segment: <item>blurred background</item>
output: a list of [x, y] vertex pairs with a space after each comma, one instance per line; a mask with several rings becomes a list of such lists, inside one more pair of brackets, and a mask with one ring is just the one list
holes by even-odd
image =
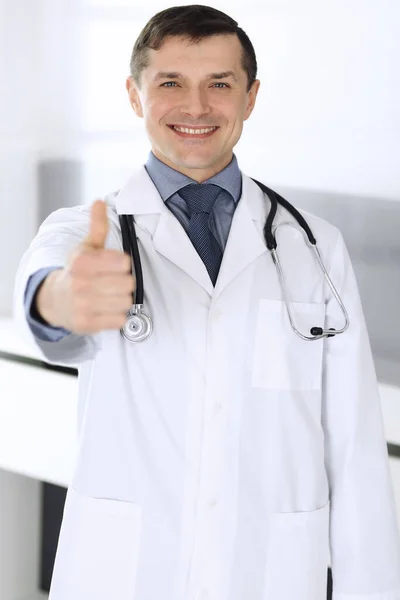
[[[58, 207], [87, 203], [121, 187], [137, 164], [145, 163], [150, 147], [141, 120], [132, 113], [125, 88], [131, 50], [140, 31], [153, 14], [174, 4], [151, 0], [143, 3], [133, 0], [0, 0], [0, 359], [0, 600], [36, 600], [47, 596], [66, 487], [72, 469], [75, 447], [76, 371], [51, 368], [40, 362], [16, 335], [11, 316], [15, 272], [22, 255], [45, 217]], [[341, 229], [352, 258], [363, 303], [380, 386], [389, 457], [400, 520], [400, 71], [399, 0], [245, 0], [216, 0], [211, 4], [236, 19], [252, 40], [258, 59], [261, 86], [255, 110], [235, 151], [242, 170], [278, 191], [294, 204], [329, 220]]]

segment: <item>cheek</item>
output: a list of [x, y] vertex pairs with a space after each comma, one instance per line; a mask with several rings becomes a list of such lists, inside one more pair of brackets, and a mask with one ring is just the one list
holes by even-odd
[[243, 117], [243, 111], [241, 105], [235, 104], [234, 106], [230, 106], [230, 110], [226, 114], [232, 132], [236, 131], [241, 128]]
[[224, 116], [226, 120], [230, 125], [231, 129], [235, 129], [240, 125], [243, 120], [244, 113], [245, 107], [242, 97], [237, 96], [233, 96], [226, 100], [222, 101], [214, 104], [217, 112]]
[[174, 106], [173, 102], [167, 100], [167, 99], [158, 97], [158, 98], [147, 97], [145, 104], [145, 116], [146, 120], [150, 126], [157, 126], [164, 117], [165, 117], [173, 110]]

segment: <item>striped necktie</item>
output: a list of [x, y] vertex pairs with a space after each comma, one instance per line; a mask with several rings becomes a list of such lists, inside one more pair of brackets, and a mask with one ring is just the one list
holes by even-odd
[[189, 224], [188, 235], [192, 243], [206, 267], [213, 285], [215, 286], [222, 259], [222, 251], [216, 239], [208, 226], [211, 211], [218, 196], [222, 190], [219, 186], [212, 184], [190, 184], [177, 192], [186, 202], [190, 217]]

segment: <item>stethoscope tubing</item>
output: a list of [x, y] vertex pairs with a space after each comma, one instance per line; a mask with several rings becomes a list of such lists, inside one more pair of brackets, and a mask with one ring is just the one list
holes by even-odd
[[143, 305], [144, 294], [143, 275], [141, 261], [138, 246], [133, 216], [131, 215], [121, 215], [121, 226], [124, 252], [131, 256], [132, 264], [134, 267], [134, 275], [136, 279], [136, 290], [133, 294], [134, 297], [133, 304], [139, 305]]
[[[263, 230], [264, 238], [276, 268], [282, 291], [290, 324], [294, 332], [303, 340], [312, 341], [324, 338], [333, 337], [346, 331], [350, 325], [347, 311], [324, 265], [314, 236], [307, 222], [297, 209], [281, 196], [257, 180], [251, 178], [269, 198], [271, 205]], [[284, 207], [293, 217], [305, 233], [323, 275], [340, 307], [345, 320], [344, 326], [340, 329], [331, 328], [327, 330], [320, 327], [314, 327], [310, 329], [311, 336], [305, 335], [299, 331], [295, 324], [281, 265], [277, 249], [277, 242], [273, 230], [273, 224], [279, 204]], [[136, 288], [132, 295], [132, 307], [128, 316], [128, 323], [121, 331], [125, 338], [132, 342], [145, 340], [151, 333], [153, 329], [152, 319], [142, 311], [144, 295], [143, 275], [135, 228], [133, 215], [124, 214], [119, 216], [121, 228], [124, 252], [130, 255], [132, 264], [132, 274], [136, 279]]]

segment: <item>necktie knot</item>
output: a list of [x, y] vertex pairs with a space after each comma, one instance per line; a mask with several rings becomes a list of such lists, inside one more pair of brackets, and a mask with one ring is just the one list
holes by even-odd
[[191, 215], [194, 213], [210, 213], [218, 196], [222, 190], [218, 185], [210, 184], [198, 184], [190, 184], [178, 191], [180, 196], [184, 199], [186, 203]]

